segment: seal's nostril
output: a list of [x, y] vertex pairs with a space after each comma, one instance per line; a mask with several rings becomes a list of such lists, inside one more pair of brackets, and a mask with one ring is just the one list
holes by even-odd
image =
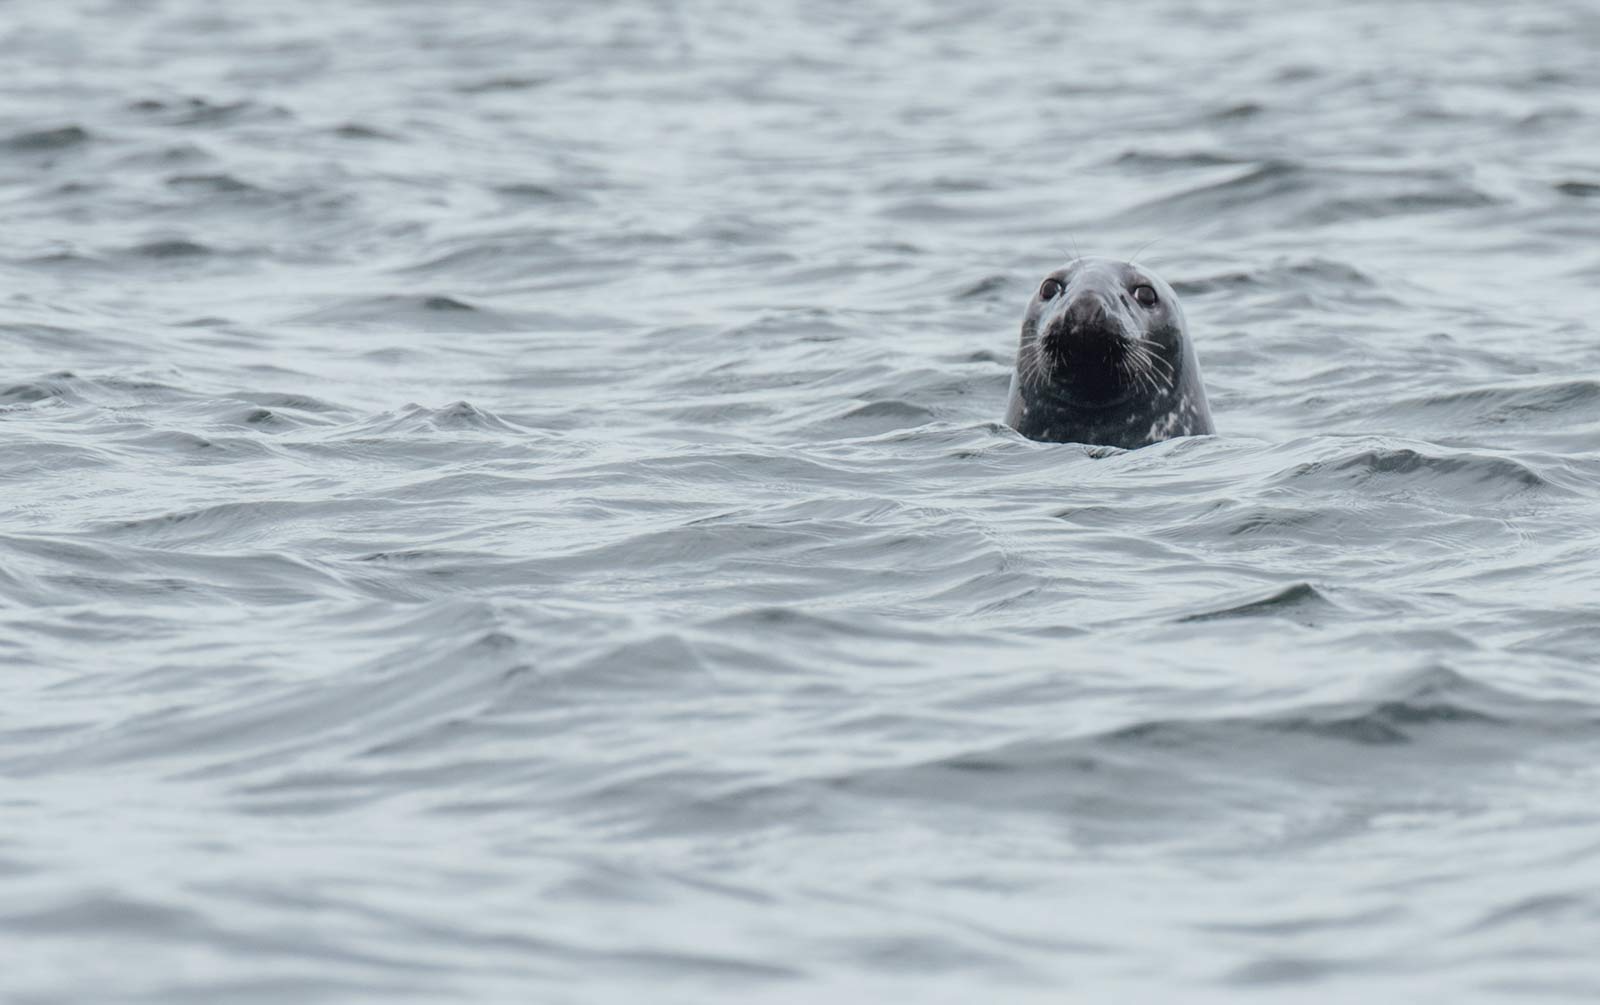
[[1087, 294], [1070, 303], [1065, 313], [1065, 321], [1070, 329], [1076, 331], [1104, 328], [1109, 323], [1109, 314], [1106, 303], [1098, 296]]

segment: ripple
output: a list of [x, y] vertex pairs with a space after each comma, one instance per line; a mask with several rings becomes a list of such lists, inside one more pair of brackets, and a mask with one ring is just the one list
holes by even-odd
[[1440, 171], [1396, 171], [1388, 172], [1322, 169], [1282, 160], [1261, 163], [1235, 176], [1146, 202], [1125, 211], [1131, 221], [1147, 223], [1161, 220], [1199, 225], [1209, 220], [1248, 217], [1264, 224], [1319, 226], [1354, 219], [1367, 219], [1495, 205], [1496, 200], [1449, 173]]
[[216, 174], [180, 174], [169, 177], [166, 181], [167, 186], [175, 189], [193, 192], [201, 196], [261, 194], [266, 190], [226, 173]]
[[169, 238], [150, 241], [129, 247], [123, 253], [129, 257], [162, 260], [167, 259], [200, 258], [210, 257], [216, 254], [215, 250], [199, 242], [181, 238]]
[[201, 96], [191, 96], [184, 98], [158, 99], [149, 98], [137, 100], [129, 104], [129, 109], [141, 115], [155, 117], [171, 125], [187, 127], [223, 126], [243, 122], [256, 122], [288, 119], [292, 114], [287, 108], [250, 99], [223, 101]]
[[289, 320], [302, 324], [334, 324], [364, 326], [399, 326], [414, 330], [459, 331], [514, 331], [518, 323], [510, 317], [455, 297], [441, 294], [419, 295], [388, 295], [348, 301], [292, 316]]
[[362, 435], [409, 435], [421, 432], [459, 431], [464, 430], [521, 435], [531, 433], [529, 429], [465, 401], [458, 401], [436, 408], [430, 408], [412, 403], [398, 412], [368, 420], [359, 427]]
[[1441, 391], [1407, 397], [1389, 406], [1390, 412], [1434, 422], [1467, 423], [1483, 426], [1556, 422], [1564, 424], [1577, 420], [1600, 421], [1600, 381], [1585, 378], [1528, 384], [1502, 385]]
[[1303, 624], [1312, 625], [1319, 624], [1339, 613], [1339, 608], [1311, 584], [1299, 583], [1284, 588], [1262, 598], [1244, 601], [1221, 609], [1182, 617], [1182, 621], [1205, 621], [1241, 617], [1280, 617]]
[[498, 75], [459, 85], [454, 89], [464, 94], [480, 94], [502, 92], [519, 92], [541, 88], [551, 82], [551, 77], [535, 76]]
[[0, 150], [21, 153], [50, 152], [85, 145], [93, 138], [88, 131], [76, 124], [61, 127], [18, 133], [0, 140]]
[[1512, 457], [1483, 451], [1458, 451], [1390, 445], [1374, 445], [1346, 449], [1328, 458], [1295, 465], [1276, 478], [1278, 484], [1301, 492], [1335, 490], [1390, 493], [1423, 491], [1464, 501], [1498, 499], [1525, 493], [1564, 495], [1570, 491], [1545, 476], [1532, 465]]

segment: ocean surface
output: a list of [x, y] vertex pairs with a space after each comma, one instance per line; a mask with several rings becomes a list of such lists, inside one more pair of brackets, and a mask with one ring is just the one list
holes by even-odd
[[[1600, 983], [1600, 11], [1590, 0], [1521, 5], [1433, 0], [1083, 3], [395, 2], [224, 4], [193, 0], [12, 0], [0, 14], [0, 1002], [423, 1002], [656, 1003], [1596, 1001]], [[1022, 310], [1041, 276], [1076, 255], [1137, 256], [1183, 297], [1220, 434], [1129, 451], [1027, 441], [1000, 424]]]

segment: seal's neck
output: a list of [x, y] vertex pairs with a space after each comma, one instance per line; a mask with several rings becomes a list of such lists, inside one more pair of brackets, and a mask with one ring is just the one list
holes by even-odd
[[1131, 449], [1174, 437], [1212, 432], [1208, 404], [1191, 365], [1170, 388], [1163, 387], [1152, 393], [1139, 394], [1110, 407], [1084, 407], [1063, 396], [1057, 389], [1026, 383], [1014, 375], [1007, 413], [1007, 423], [1029, 439], [1051, 442], [1072, 442], [1121, 447]]

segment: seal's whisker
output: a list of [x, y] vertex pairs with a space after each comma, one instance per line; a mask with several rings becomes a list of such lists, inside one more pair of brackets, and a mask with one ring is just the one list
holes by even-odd
[[1153, 390], [1167, 390], [1171, 389], [1172, 385], [1171, 381], [1164, 375], [1153, 368], [1147, 367], [1143, 372], [1147, 375], [1151, 383]]
[[1036, 331], [1019, 354], [1019, 366], [1024, 381], [1033, 382], [1045, 379], [1051, 363], [1038, 337]]
[[1132, 256], [1130, 256], [1127, 260], [1130, 265], [1134, 263], [1138, 256], [1159, 240], [1164, 239], [1165, 235], [1158, 235], [1139, 247]]
[[1156, 344], [1150, 340], [1142, 338], [1130, 341], [1127, 360], [1137, 368], [1138, 375], [1142, 378], [1141, 385], [1148, 387], [1153, 395], [1162, 390], [1171, 390], [1174, 385], [1174, 374], [1170, 363], [1154, 353], [1150, 347]]
[[1139, 373], [1139, 382], [1141, 387], [1149, 390], [1152, 394], [1156, 393], [1156, 386], [1148, 371], [1141, 370]]
[[1148, 358], [1141, 358], [1140, 363], [1141, 368], [1140, 372], [1143, 382], [1149, 389], [1153, 395], [1159, 392], [1156, 375], [1150, 366]]
[[1157, 388], [1149, 361], [1149, 350], [1135, 341], [1127, 343], [1127, 350], [1117, 364], [1117, 368], [1126, 382], [1131, 383], [1141, 390], [1147, 390], [1153, 394], [1157, 393]]
[[1164, 379], [1170, 387], [1175, 375], [1174, 366], [1155, 351], [1160, 349], [1159, 344], [1148, 338], [1140, 338], [1134, 341], [1144, 358], [1151, 367], [1159, 369]]

